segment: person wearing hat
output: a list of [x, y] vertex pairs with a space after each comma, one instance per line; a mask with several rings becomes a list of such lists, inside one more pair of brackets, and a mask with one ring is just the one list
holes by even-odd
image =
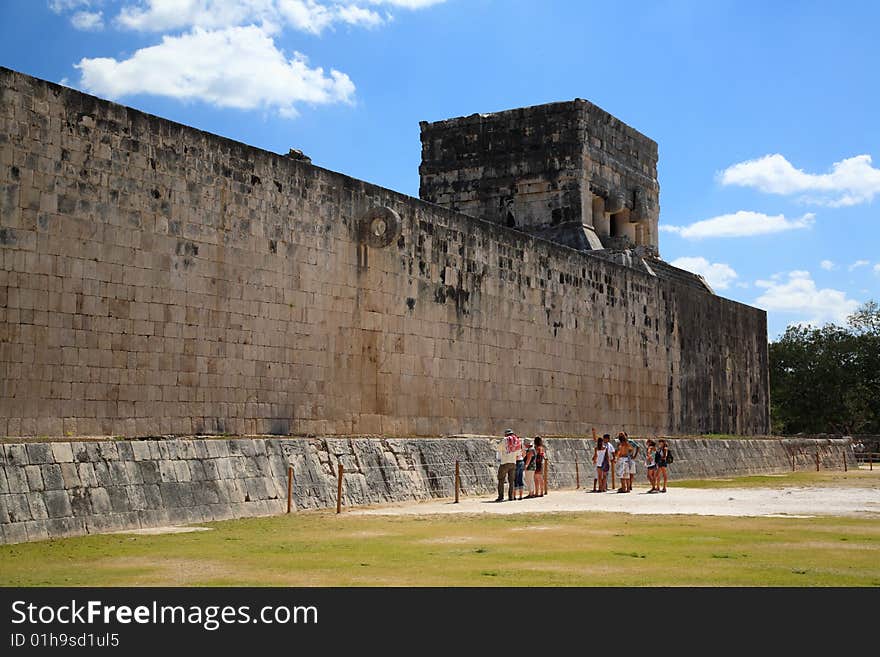
[[506, 479], [508, 483], [508, 499], [512, 501], [514, 497], [515, 474], [517, 457], [521, 453], [522, 447], [522, 443], [519, 437], [510, 429], [505, 429], [504, 437], [498, 444], [497, 448], [500, 458], [500, 463], [498, 471], [498, 494], [496, 502], [504, 502], [504, 483]]

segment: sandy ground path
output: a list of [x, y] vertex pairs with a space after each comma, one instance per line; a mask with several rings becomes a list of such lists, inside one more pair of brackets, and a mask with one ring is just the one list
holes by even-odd
[[494, 496], [461, 498], [459, 505], [447, 500], [399, 504], [380, 508], [352, 509], [348, 513], [370, 515], [415, 515], [464, 513], [469, 514], [489, 513], [506, 514], [546, 512], [596, 511], [619, 512], [635, 514], [683, 514], [725, 516], [810, 517], [819, 515], [875, 517], [880, 521], [880, 488], [842, 488], [819, 486], [807, 487], [705, 489], [683, 488], [669, 488], [666, 494], [647, 494], [647, 489], [636, 489], [629, 494], [607, 493], [591, 493], [581, 490], [552, 491], [545, 497], [520, 501], [493, 503]]

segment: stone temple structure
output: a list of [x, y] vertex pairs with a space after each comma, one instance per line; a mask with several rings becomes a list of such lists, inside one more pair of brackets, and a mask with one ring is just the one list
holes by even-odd
[[527, 434], [584, 435], [593, 426], [638, 434], [767, 433], [769, 428], [766, 315], [762, 311], [716, 296], [702, 279], [659, 259], [657, 144], [588, 102], [581, 100], [422, 124], [421, 198], [416, 199], [315, 166], [299, 152], [273, 154], [6, 69], [0, 69], [0, 436], [259, 434], [426, 436], [466, 433], [491, 434], [510, 424]]

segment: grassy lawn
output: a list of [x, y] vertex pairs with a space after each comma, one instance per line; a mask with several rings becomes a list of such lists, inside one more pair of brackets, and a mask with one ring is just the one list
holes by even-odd
[[138, 586], [161, 585], [384, 586], [494, 586], [696, 585], [880, 586], [880, 523], [875, 519], [839, 518], [748, 518], [680, 516], [637, 516], [602, 513], [573, 513], [488, 516], [376, 517], [303, 511], [289, 516], [212, 523], [214, 531], [160, 536], [100, 535], [0, 547], [0, 584], [6, 586], [79, 585]]
[[675, 487], [690, 488], [780, 488], [798, 486], [832, 486], [836, 488], [875, 488], [880, 487], [880, 465], [872, 471], [865, 468], [859, 469], [851, 469], [847, 472], [827, 470], [819, 471], [803, 471], [774, 475], [763, 475], [743, 476], [726, 479], [698, 480], [688, 480], [676, 481], [672, 483]]

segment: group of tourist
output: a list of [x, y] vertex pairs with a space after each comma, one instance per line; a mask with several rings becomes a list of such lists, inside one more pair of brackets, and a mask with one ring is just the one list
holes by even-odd
[[[500, 461], [498, 472], [498, 495], [495, 502], [503, 502], [505, 480], [508, 485], [508, 501], [541, 497], [546, 494], [546, 481], [544, 477], [546, 454], [542, 439], [539, 435], [532, 440], [521, 438], [510, 429], [506, 429], [504, 439], [497, 445]], [[526, 488], [528, 492], [524, 499], [523, 494]]]
[[[631, 493], [641, 447], [624, 432], [619, 432], [618, 443], [615, 448], [609, 433], [597, 438], [592, 457], [592, 462], [596, 468], [596, 475], [594, 479], [592, 492], [606, 492], [608, 488], [608, 473], [615, 467], [620, 484], [617, 493]], [[649, 439], [645, 441], [644, 460], [648, 481], [651, 487], [648, 493], [667, 493], [668, 466], [673, 460], [667, 441], [663, 439], [657, 440]]]
[[[511, 429], [505, 429], [504, 437], [498, 444], [498, 494], [495, 502], [505, 502], [504, 490], [507, 483], [507, 500], [512, 501], [540, 497], [546, 494], [546, 469], [547, 457], [543, 440], [540, 436], [522, 439]], [[592, 492], [608, 492], [608, 475], [614, 467], [621, 486], [615, 491], [622, 494], [631, 492], [642, 448], [624, 432], [619, 432], [615, 446], [609, 433], [597, 438], [591, 459], [596, 469]], [[647, 439], [645, 445], [643, 457], [651, 493], [667, 493], [668, 466], [672, 461], [672, 454], [665, 439]]]

